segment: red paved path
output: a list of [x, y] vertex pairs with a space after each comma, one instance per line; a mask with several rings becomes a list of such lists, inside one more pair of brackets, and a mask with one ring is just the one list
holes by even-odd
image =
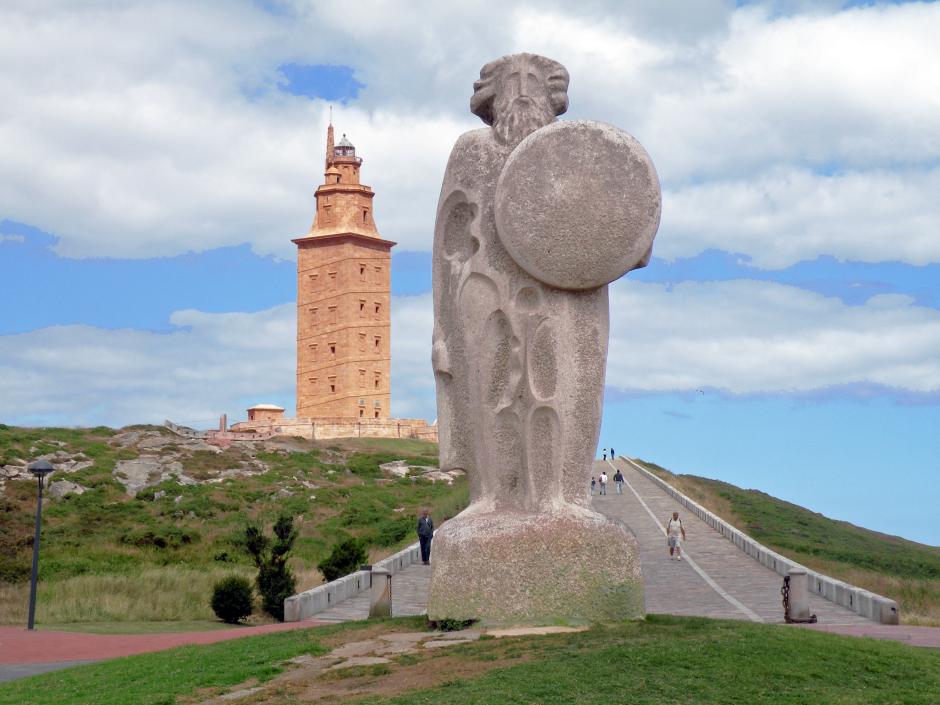
[[62, 632], [35, 630], [31, 632], [19, 627], [0, 627], [0, 665], [46, 663], [68, 661], [106, 659], [162, 650], [190, 644], [209, 644], [243, 637], [317, 626], [326, 623], [310, 620], [301, 622], [272, 624], [252, 627], [242, 627], [216, 631], [149, 634], [105, 635], [71, 632]]

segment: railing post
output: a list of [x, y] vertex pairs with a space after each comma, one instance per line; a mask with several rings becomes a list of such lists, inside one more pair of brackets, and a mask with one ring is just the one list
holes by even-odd
[[392, 574], [387, 570], [379, 568], [373, 568], [371, 572], [370, 606], [369, 617], [388, 617], [392, 616]]

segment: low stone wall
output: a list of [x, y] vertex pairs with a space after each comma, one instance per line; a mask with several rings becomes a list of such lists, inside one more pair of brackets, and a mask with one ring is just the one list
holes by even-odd
[[899, 624], [899, 608], [895, 601], [814, 571], [771, 550], [700, 505], [651, 472], [629, 458], [619, 456], [660, 487], [683, 506], [725, 537], [745, 553], [765, 566], [785, 577], [790, 569], [799, 568], [806, 570], [808, 575], [808, 587], [810, 591], [879, 623]]
[[[371, 588], [371, 571], [359, 571], [285, 599], [284, 606], [285, 622], [295, 622], [310, 618], [318, 613], [335, 606], [349, 598], [354, 597]], [[414, 563], [420, 562], [420, 548], [417, 542], [402, 550], [373, 564], [373, 569], [384, 569], [393, 575]]]
[[324, 440], [355, 437], [374, 438], [398, 438], [427, 440], [433, 442], [438, 442], [437, 426], [430, 426], [424, 419], [381, 419], [375, 420], [337, 417], [333, 418], [298, 419], [284, 419], [276, 421], [247, 421], [234, 424], [229, 432], [243, 433], [252, 432], [260, 434], [297, 436], [311, 440]]

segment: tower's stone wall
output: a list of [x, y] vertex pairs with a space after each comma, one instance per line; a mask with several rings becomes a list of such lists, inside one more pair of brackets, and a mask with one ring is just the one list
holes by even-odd
[[336, 417], [356, 419], [387, 419], [390, 415], [390, 250], [395, 243], [382, 239], [375, 226], [372, 210], [373, 190], [359, 182], [360, 160], [344, 138], [333, 154], [332, 127], [329, 127], [325, 183], [316, 190], [317, 214], [310, 233], [293, 241], [298, 245], [297, 378], [297, 418]]

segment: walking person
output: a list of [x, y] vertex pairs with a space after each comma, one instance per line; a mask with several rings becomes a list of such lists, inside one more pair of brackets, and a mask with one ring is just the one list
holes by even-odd
[[603, 449], [603, 456], [602, 458], [605, 462], [607, 458], [607, 453], [606, 449]]
[[618, 468], [614, 476], [614, 480], [616, 488], [616, 491], [618, 495], [622, 494], [622, 488], [624, 480], [624, 477]]
[[590, 494], [592, 497], [595, 493], [596, 481], [595, 477], [592, 476], [590, 486]]
[[430, 518], [428, 509], [424, 508], [421, 512], [421, 516], [418, 521], [417, 526], [417, 533], [419, 538], [422, 562], [425, 565], [429, 565], [432, 537], [433, 538], [434, 527], [433, 520]]
[[613, 447], [612, 448], [611, 446], [610, 451], [611, 460], [613, 460], [616, 458], [615, 451]]
[[600, 490], [599, 495], [606, 495], [606, 486], [608, 481], [608, 477], [605, 472], [602, 471], [601, 475], [599, 477]]
[[667, 545], [669, 549], [670, 559], [682, 561], [681, 550], [681, 543], [686, 540], [686, 535], [680, 519], [678, 511], [674, 511], [666, 526], [667, 540]]

